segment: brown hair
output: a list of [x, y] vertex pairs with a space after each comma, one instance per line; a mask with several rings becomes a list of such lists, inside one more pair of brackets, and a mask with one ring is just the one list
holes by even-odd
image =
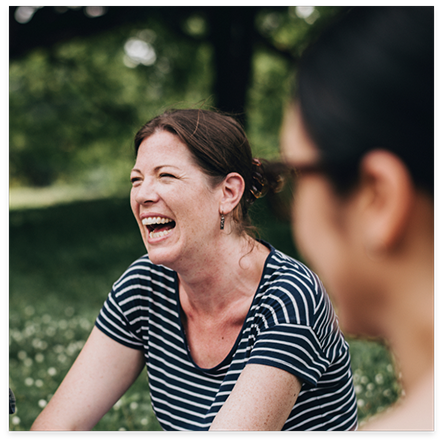
[[200, 109], [171, 109], [147, 122], [137, 133], [134, 140], [136, 156], [141, 142], [156, 132], [161, 131], [167, 131], [177, 136], [188, 148], [196, 163], [211, 180], [212, 186], [219, 184], [230, 172], [235, 172], [241, 175], [245, 183], [245, 190], [238, 206], [233, 212], [233, 217], [240, 233], [248, 231], [252, 228], [248, 212], [250, 206], [263, 192], [272, 183], [279, 180], [266, 172], [265, 163], [252, 158], [251, 149], [245, 133], [241, 125], [232, 117], [217, 111], [212, 111]]

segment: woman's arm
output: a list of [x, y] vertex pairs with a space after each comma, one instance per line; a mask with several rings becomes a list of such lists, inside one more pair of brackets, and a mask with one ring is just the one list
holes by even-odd
[[143, 352], [123, 346], [110, 338], [95, 327], [92, 332], [84, 347], [60, 386], [46, 407], [38, 417], [30, 430], [91, 430], [105, 414], [126, 391], [138, 377], [144, 365]]
[[212, 423], [210, 430], [257, 431], [274, 431], [281, 430], [288, 417], [301, 389], [301, 384], [295, 376], [283, 370], [274, 367], [256, 364], [248, 364], [241, 374], [232, 392]]

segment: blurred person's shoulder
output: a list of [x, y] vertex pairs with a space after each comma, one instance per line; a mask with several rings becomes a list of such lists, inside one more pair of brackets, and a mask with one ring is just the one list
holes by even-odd
[[433, 375], [432, 373], [422, 378], [421, 382], [416, 385], [414, 389], [402, 399], [401, 399], [387, 411], [373, 417], [364, 425], [359, 429], [362, 431], [434, 431], [434, 388]]

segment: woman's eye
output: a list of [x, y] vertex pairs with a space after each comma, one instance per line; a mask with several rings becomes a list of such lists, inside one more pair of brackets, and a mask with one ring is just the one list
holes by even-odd
[[134, 184], [141, 180], [139, 177], [132, 177], [130, 180], [132, 184]]
[[171, 174], [167, 173], [161, 173], [160, 176], [162, 178], [175, 178], [175, 176]]

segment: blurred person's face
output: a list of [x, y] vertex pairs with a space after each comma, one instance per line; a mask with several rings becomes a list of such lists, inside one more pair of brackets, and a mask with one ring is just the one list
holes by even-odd
[[[331, 184], [322, 173], [313, 173], [302, 175], [296, 179], [291, 212], [291, 219], [293, 235], [299, 251], [310, 264], [325, 284], [326, 289], [337, 304], [341, 326], [349, 333], [364, 333], [376, 335], [373, 325], [375, 318], [374, 290], [377, 284], [366, 266], [367, 259], [358, 225], [361, 214], [358, 201], [352, 194], [345, 199], [337, 196]], [[282, 157], [289, 166], [299, 166], [316, 164], [320, 157], [318, 150], [306, 132], [298, 108], [291, 108], [286, 115], [281, 136]], [[380, 290], [375, 297], [381, 296]]]

